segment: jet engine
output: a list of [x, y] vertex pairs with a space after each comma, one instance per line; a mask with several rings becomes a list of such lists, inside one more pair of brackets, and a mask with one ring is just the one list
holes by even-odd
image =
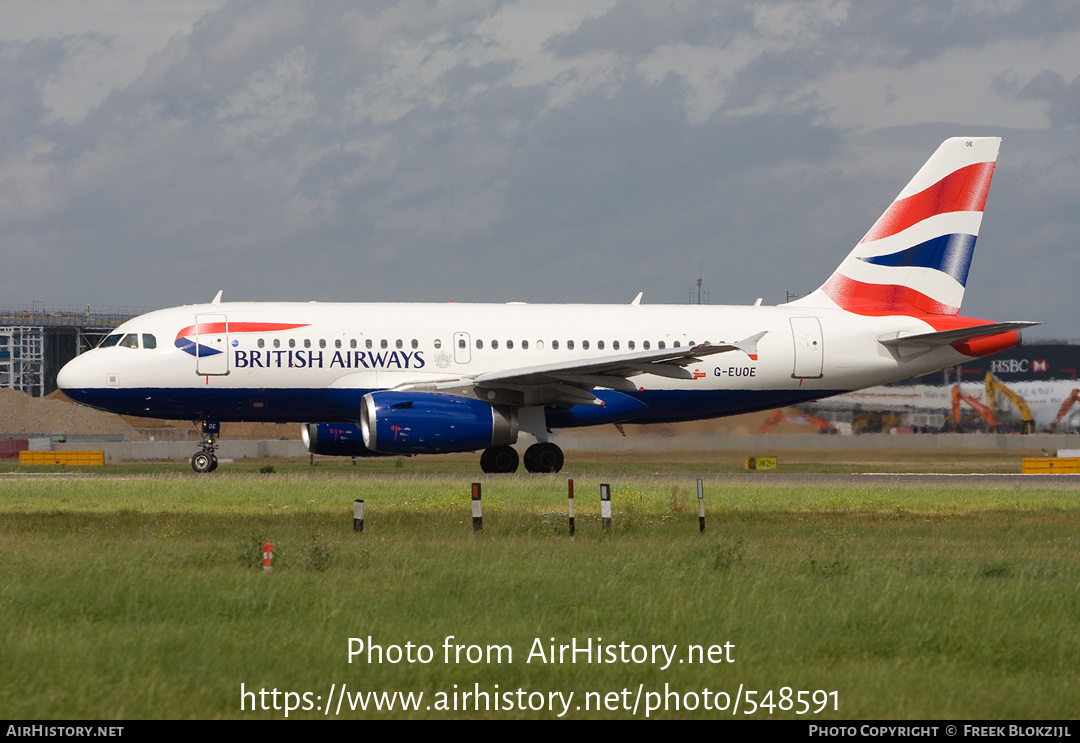
[[380, 391], [364, 394], [361, 404], [360, 426], [364, 444], [369, 450], [391, 454], [465, 452], [512, 444], [517, 441], [518, 427], [517, 409], [510, 407], [494, 406], [482, 401], [454, 395], [425, 392]]
[[343, 422], [341, 423], [312, 423], [302, 424], [301, 435], [306, 449], [313, 454], [336, 456], [367, 457], [386, 456], [385, 454], [369, 450], [363, 443], [363, 436], [359, 427], [353, 423]]

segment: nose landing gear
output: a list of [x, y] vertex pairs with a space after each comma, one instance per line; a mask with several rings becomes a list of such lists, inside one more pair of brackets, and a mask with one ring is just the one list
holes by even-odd
[[206, 437], [201, 441], [202, 449], [191, 456], [191, 465], [194, 471], [198, 473], [211, 472], [217, 468], [218, 462], [216, 455], [216, 438], [220, 431], [220, 423], [216, 421], [201, 421], [197, 424], [199, 431]]

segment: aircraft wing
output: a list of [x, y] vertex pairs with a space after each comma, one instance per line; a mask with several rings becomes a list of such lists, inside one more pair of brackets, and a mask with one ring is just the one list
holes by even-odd
[[401, 385], [398, 390], [427, 390], [472, 396], [498, 404], [532, 405], [595, 405], [602, 404], [590, 391], [599, 387], [635, 392], [638, 388], [629, 378], [643, 374], [650, 374], [677, 379], [692, 379], [693, 375], [683, 367], [701, 361], [704, 356], [740, 350], [756, 360], [758, 342], [768, 331], [764, 331], [734, 343], [714, 343], [670, 349], [659, 349], [576, 360], [485, 373], [453, 380]]

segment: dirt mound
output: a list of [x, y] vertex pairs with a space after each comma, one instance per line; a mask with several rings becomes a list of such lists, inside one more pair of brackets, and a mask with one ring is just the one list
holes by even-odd
[[47, 434], [57, 431], [86, 434], [109, 434], [118, 433], [131, 427], [119, 416], [76, 405], [65, 399], [35, 398], [18, 391], [0, 388], [0, 434]]

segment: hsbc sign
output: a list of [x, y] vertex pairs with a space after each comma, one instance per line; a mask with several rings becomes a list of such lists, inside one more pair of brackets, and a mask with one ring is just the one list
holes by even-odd
[[997, 359], [991, 361], [991, 373], [996, 374], [1008, 374], [1025, 373], [1029, 372], [1036, 373], [1044, 373], [1048, 371], [1048, 362], [1043, 359]]

